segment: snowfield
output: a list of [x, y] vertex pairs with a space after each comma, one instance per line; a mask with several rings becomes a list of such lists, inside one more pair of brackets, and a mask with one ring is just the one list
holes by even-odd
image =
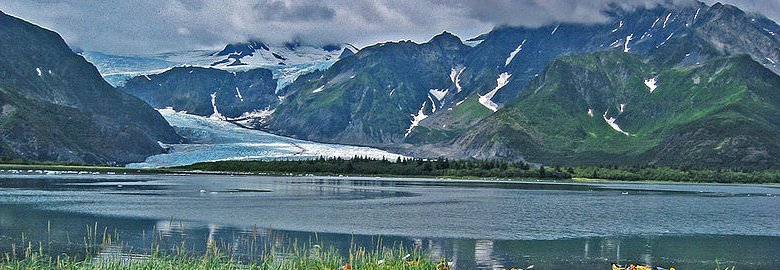
[[409, 136], [413, 130], [414, 128], [418, 126], [420, 122], [427, 118], [428, 116], [426, 115], [424, 110], [427, 103], [427, 101], [423, 102], [417, 114], [415, 115], [411, 115], [412, 117], [411, 124], [404, 136], [405, 137]]
[[605, 111], [604, 115], [603, 113], [603, 118], [608, 125], [614, 130], [623, 134], [627, 136], [631, 136], [630, 135], [629, 133], [622, 130], [616, 122], [616, 119], [613, 117], [607, 117], [608, 111]]
[[479, 102], [484, 106], [496, 113], [498, 109], [498, 105], [492, 101], [493, 96], [502, 88], [509, 83], [509, 79], [512, 75], [506, 72], [500, 74], [497, 80], [497, 86], [485, 95], [483, 96], [479, 96]]
[[[330, 52], [314, 47], [302, 46], [292, 50], [282, 47], [272, 47], [270, 52], [259, 48], [252, 56], [245, 56], [240, 60], [243, 65], [235, 66], [229, 66], [233, 61], [221, 63], [226, 60], [228, 56], [216, 56], [217, 51], [205, 50], [184, 51], [150, 55], [126, 56], [109, 55], [98, 52], [84, 52], [80, 53], [85, 59], [95, 65], [103, 78], [115, 87], [124, 85], [125, 81], [136, 76], [158, 74], [166, 71], [174, 67], [189, 66], [218, 68], [230, 71], [243, 71], [258, 68], [265, 68], [271, 70], [275, 79], [277, 79], [277, 91], [292, 83], [298, 76], [318, 70], [328, 69], [339, 58], [340, 50]], [[286, 60], [282, 61], [272, 56], [271, 51], [284, 56]]]
[[654, 92], [657, 88], [657, 79], [658, 78], [654, 77], [644, 81], [644, 82], [650, 93]]
[[377, 158], [383, 157], [392, 160], [403, 156], [374, 148], [318, 143], [294, 139], [276, 135], [261, 131], [243, 128], [228, 122], [174, 111], [170, 109], [163, 109], [159, 112], [170, 124], [176, 128], [180, 135], [190, 141], [186, 144], [179, 144], [167, 145], [171, 150], [167, 153], [149, 157], [144, 162], [126, 165], [131, 168], [156, 168], [188, 165], [200, 162], [232, 160], [249, 160], [312, 159], [320, 156], [350, 158], [356, 155]]

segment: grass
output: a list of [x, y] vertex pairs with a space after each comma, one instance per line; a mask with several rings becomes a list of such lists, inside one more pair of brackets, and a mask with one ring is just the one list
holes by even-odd
[[[232, 244], [205, 242], [206, 250], [197, 252], [187, 249], [185, 243], [163, 243], [166, 239], [161, 235], [154, 236], [152, 242], [145, 251], [138, 252], [117, 242], [119, 235], [117, 231], [110, 233], [107, 228], [100, 229], [96, 224], [94, 228], [87, 227], [87, 233], [77, 251], [70, 250], [59, 254], [52, 250], [53, 243], [49, 235], [45, 241], [34, 242], [22, 235], [21, 241], [14, 241], [7, 252], [0, 254], [0, 270], [44, 269], [71, 270], [100, 270], [129, 269], [134, 270], [157, 269], [183, 269], [187, 270], [206, 269], [237, 269], [282, 270], [294, 269], [335, 270], [369, 269], [382, 270], [448, 270], [452, 265], [445, 260], [437, 260], [415, 248], [407, 249], [401, 245], [386, 247], [380, 243], [372, 250], [351, 244], [348, 253], [342, 253], [335, 248], [319, 244], [299, 244], [295, 242], [284, 248], [279, 248], [274, 239], [264, 244], [265, 248], [257, 254], [257, 236], [248, 237], [245, 244], [254, 247], [248, 252], [235, 253]], [[118, 246], [120, 251], [100, 253], [107, 250], [116, 250]], [[48, 234], [51, 235], [51, 223], [48, 223]]]
[[51, 256], [31, 250], [26, 250], [23, 258], [15, 259], [7, 255], [0, 263], [0, 270], [40, 269], [108, 270], [117, 269], [250, 269], [267, 270], [276, 269], [280, 270], [293, 269], [384, 269], [388, 270], [403, 269], [413, 270], [424, 269], [434, 269], [441, 270], [450, 268], [445, 261], [437, 262], [417, 253], [408, 253], [402, 248], [393, 249], [389, 248], [373, 252], [369, 252], [361, 248], [351, 251], [348, 257], [341, 257], [335, 249], [322, 250], [316, 246], [308, 250], [298, 249], [294, 253], [281, 256], [272, 254], [264, 256], [260, 262], [246, 262], [215, 250], [203, 255], [173, 255], [153, 254], [137, 258], [132, 258], [125, 256], [117, 256], [105, 258], [91, 258], [79, 259], [65, 255]]

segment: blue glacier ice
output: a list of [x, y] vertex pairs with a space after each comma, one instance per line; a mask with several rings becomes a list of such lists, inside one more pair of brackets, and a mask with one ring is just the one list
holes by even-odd
[[168, 145], [171, 149], [168, 153], [151, 156], [141, 163], [134, 163], [126, 166], [132, 168], [156, 168], [188, 165], [200, 162], [232, 160], [249, 160], [312, 159], [320, 156], [350, 158], [356, 156], [364, 156], [376, 158], [385, 158], [393, 160], [403, 156], [374, 148], [318, 143], [280, 136], [257, 130], [247, 129], [232, 123], [216, 119], [192, 115], [163, 108], [160, 113], [177, 131], [181, 136], [187, 139], [187, 143]]

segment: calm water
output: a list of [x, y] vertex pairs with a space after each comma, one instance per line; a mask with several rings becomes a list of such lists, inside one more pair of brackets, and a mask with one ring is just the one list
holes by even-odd
[[[175, 243], [185, 242], [194, 250], [204, 249], [207, 242], [229, 243], [239, 252], [248, 248], [247, 239], [257, 237], [277, 245], [293, 242], [321, 242], [346, 250], [352, 241], [368, 246], [400, 244], [419, 247], [455, 262], [458, 269], [489, 269], [535, 265], [537, 269], [607, 269], [610, 262], [638, 262], [689, 269], [713, 269], [716, 264], [736, 265], [738, 269], [777, 269], [780, 261], [780, 188], [765, 186], [707, 185], [526, 183], [462, 181], [423, 179], [229, 176], [193, 175], [45, 175], [33, 174], [0, 174], [0, 250], [5, 250], [24, 233], [27, 240], [52, 240], [65, 248], [68, 240], [82, 242], [88, 226], [118, 230], [125, 247], [106, 247], [103, 253], [121, 253], [144, 248], [153, 237], [168, 237]], [[51, 234], [47, 233], [48, 221], [52, 224]]]

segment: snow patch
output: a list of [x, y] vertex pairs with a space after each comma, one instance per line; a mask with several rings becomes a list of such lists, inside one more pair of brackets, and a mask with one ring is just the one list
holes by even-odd
[[325, 86], [323, 85], [312, 91], [312, 93], [318, 93], [323, 91]]
[[230, 118], [227, 120], [236, 121], [234, 120], [253, 119], [260, 119], [262, 120], [272, 115], [275, 111], [275, 109], [271, 109], [270, 106], [262, 110], [255, 110], [251, 112], [246, 112], [241, 115], [241, 116], [234, 118]]
[[701, 9], [702, 8], [698, 8], [693, 19], [694, 24], [695, 23], [699, 14], [699, 13]]
[[437, 109], [436, 103], [431, 96], [432, 95], [428, 95], [428, 99], [431, 101], [432, 107], [432, 113], [435, 113]]
[[506, 72], [500, 74], [497, 80], [497, 86], [485, 95], [483, 96], [479, 95], [479, 102], [487, 108], [495, 112], [498, 110], [498, 105], [492, 101], [492, 99], [499, 89], [505, 86], [509, 83], [509, 79], [512, 75]]
[[560, 25], [559, 23], [553, 30], [550, 35], [551, 35], [555, 34], [558, 29], [559, 29]]
[[430, 89], [429, 92], [432, 95], [438, 100], [440, 101], [444, 99], [444, 98], [448, 92], [448, 90], [446, 89]]
[[424, 101], [426, 102], [423, 102], [417, 114], [412, 114], [411, 116], [413, 117], [411, 121], [411, 124], [404, 136], [405, 137], [406, 137], [411, 134], [414, 128], [418, 126], [420, 122], [427, 118], [429, 116], [425, 115], [424, 109], [428, 101]]
[[625, 108], [626, 104], [619, 104], [619, 108], [618, 108], [620, 113], [623, 113]]
[[660, 20], [660, 17], [656, 19], [651, 26], [651, 29], [655, 27]]
[[671, 11], [666, 17], [666, 18], [663, 23], [663, 27], [661, 28], [666, 28], [666, 27], [671, 15], [672, 15]]
[[394, 88], [390, 91], [389, 96], [392, 96], [396, 90], [396, 88]]
[[611, 31], [613, 33], [617, 32], [619, 29], [623, 27], [624, 23], [625, 22], [621, 21], [619, 22], [619, 26]]
[[464, 46], [465, 45], [472, 47], [475, 47], [482, 43], [485, 40], [468, 40], [464, 42]]
[[450, 78], [452, 82], [455, 86], [458, 93], [462, 92], [462, 88], [460, 84], [459, 85], [461, 75], [466, 68], [467, 67], [460, 67], [456, 68], [451, 68]]
[[657, 86], [657, 78], [655, 77], [651, 78], [644, 81], [644, 83], [648, 88], [650, 93], [654, 92], [656, 90]]
[[241, 102], [244, 102], [244, 100], [240, 91], [238, 87], [235, 87], [235, 88], [237, 95], [235, 96], [239, 98]]
[[773, 64], [773, 65], [777, 63], [768, 57], [764, 58]]
[[37, 66], [36, 71], [38, 76], [42, 76], [42, 72], [39, 66], [38, 68]]
[[149, 81], [151, 81], [151, 79], [148, 75], [144, 74], [143, 76]]
[[162, 114], [166, 113], [173, 114], [171, 113], [176, 113], [175, 109], [172, 107], [168, 107], [161, 109], [157, 109], [158, 112]]
[[505, 63], [505, 67], [509, 65], [515, 56], [521, 51], [523, 46], [526, 41], [526, 39], [524, 39], [520, 45], [513, 51], [511, 52], [509, 56], [506, 60]]
[[594, 115], [593, 111], [591, 111], [593, 110], [589, 108], [587, 112], [587, 114], [591, 117], [595, 116]]
[[624, 53], [628, 53], [630, 50], [629, 44], [633, 37], [633, 33], [629, 35], [626, 38], [624, 46]]
[[603, 114], [603, 119], [607, 122], [610, 127], [616, 131], [622, 133], [627, 136], [630, 136], [630, 134], [622, 130], [616, 122], [616, 118], [612, 117], [607, 118], [608, 110]]
[[465, 102], [467, 98], [463, 100], [456, 103], [455, 105], [456, 107], [460, 105]]
[[211, 97], [211, 102], [213, 109], [213, 113], [209, 118], [222, 120], [226, 120], [226, 118], [222, 115], [219, 112], [216, 104], [216, 100], [217, 92], [215, 92], [210, 95]]
[[619, 40], [615, 40], [612, 44], [611, 42], [610, 47], [618, 47], [620, 43], [621, 39], [617, 39]]

